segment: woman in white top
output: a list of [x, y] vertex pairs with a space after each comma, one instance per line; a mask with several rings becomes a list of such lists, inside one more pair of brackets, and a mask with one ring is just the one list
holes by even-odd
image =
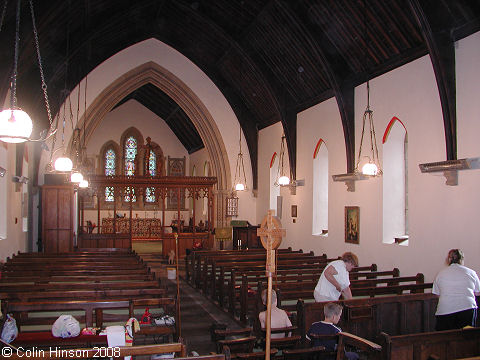
[[475, 326], [477, 314], [477, 306], [475, 296], [480, 295], [480, 281], [475, 271], [464, 266], [463, 263], [464, 256], [462, 251], [458, 249], [453, 249], [448, 252], [447, 263], [449, 266], [439, 272], [434, 282], [432, 292], [439, 295], [439, 299], [436, 312], [436, 330], [458, 329], [468, 325]]
[[350, 252], [347, 252], [342, 255], [341, 259], [329, 263], [322, 273], [314, 291], [314, 297], [316, 302], [333, 301], [338, 301], [342, 294], [344, 299], [351, 299], [352, 295], [350, 287], [349, 273], [353, 268], [358, 266], [358, 259], [356, 255]]

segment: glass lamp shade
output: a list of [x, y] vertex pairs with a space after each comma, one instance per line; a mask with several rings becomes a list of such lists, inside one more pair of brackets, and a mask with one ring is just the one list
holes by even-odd
[[14, 143], [21, 143], [26, 141], [30, 136], [32, 132], [33, 126], [32, 120], [27, 113], [22, 110], [18, 109], [7, 109], [0, 112], [0, 140], [5, 142]]
[[79, 183], [83, 181], [83, 176], [80, 172], [76, 171], [71, 174], [71, 182], [75, 183]]
[[73, 164], [71, 160], [67, 157], [66, 156], [62, 156], [62, 157], [57, 158], [54, 164], [54, 167], [56, 171], [64, 172], [68, 172], [72, 170], [73, 166]]
[[244, 191], [245, 189], [245, 185], [242, 183], [237, 183], [235, 186], [235, 190], [238, 191]]
[[278, 179], [278, 184], [282, 186], [288, 185], [290, 183], [290, 179], [287, 176], [283, 175]]
[[83, 180], [79, 182], [79, 187], [82, 188], [87, 188], [89, 186], [89, 182], [87, 180], [83, 179]]
[[362, 172], [364, 175], [375, 176], [376, 176], [378, 172], [378, 168], [374, 163], [368, 162], [370, 163], [366, 163], [362, 168]]

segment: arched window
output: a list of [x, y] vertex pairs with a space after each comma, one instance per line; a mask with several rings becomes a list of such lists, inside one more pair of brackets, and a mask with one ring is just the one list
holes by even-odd
[[[135, 160], [137, 152], [138, 140], [132, 135], [125, 140], [124, 147], [124, 170], [125, 175], [130, 176], [135, 176]], [[136, 202], [136, 196], [133, 188], [129, 187], [125, 188], [124, 201], [126, 202]]]
[[[104, 156], [104, 171], [106, 176], [111, 176], [115, 175], [116, 171], [116, 154], [115, 150], [111, 147], [105, 151]], [[114, 188], [112, 187], [106, 187], [105, 190], [105, 201], [112, 202], [114, 201]]]
[[313, 193], [312, 230], [312, 235], [328, 235], [328, 150], [324, 141], [320, 138], [315, 148], [313, 156], [313, 188], [312, 195]]
[[[157, 161], [156, 154], [152, 151], [151, 151], [149, 156], [148, 163], [148, 168], [150, 176], [156, 176], [157, 166]], [[153, 187], [147, 187], [145, 193], [145, 200], [147, 203], [151, 203], [155, 202], [156, 198], [155, 197], [155, 191]]]
[[397, 118], [394, 116], [388, 125], [383, 138], [383, 243], [392, 243], [396, 242], [402, 245], [408, 245], [408, 183], [407, 160], [407, 152], [408, 138], [405, 125]]
[[137, 141], [134, 136], [129, 136], [125, 142], [124, 148], [125, 154], [125, 175], [129, 176], [133, 176], [135, 173], [135, 159], [137, 152]]
[[277, 174], [278, 176], [278, 171], [279, 163], [277, 153], [275, 152], [272, 156], [270, 164], [270, 182], [269, 180], [270, 188], [270, 205], [269, 209], [274, 209], [276, 212], [275, 216], [279, 216], [279, 214], [277, 214], [278, 209], [277, 208], [277, 200], [280, 195], [280, 186], [275, 185]]

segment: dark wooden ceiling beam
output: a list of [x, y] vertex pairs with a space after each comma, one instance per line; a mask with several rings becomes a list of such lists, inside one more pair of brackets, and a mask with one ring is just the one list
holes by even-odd
[[258, 190], [258, 124], [251, 120], [256, 118], [248, 108], [241, 104], [241, 95], [237, 93], [237, 88], [228, 84], [228, 82], [223, 78], [218, 70], [223, 59], [227, 57], [229, 53], [232, 49], [241, 54], [244, 60], [254, 67], [257, 71], [264, 87], [276, 102], [276, 107], [279, 114], [282, 107], [279, 103], [277, 94], [270, 84], [276, 81], [265, 74], [266, 69], [248, 53], [245, 50], [239, 43], [248, 33], [258, 20], [272, 5], [274, 1], [270, 0], [263, 8], [254, 20], [241, 35], [238, 40], [227, 33], [213, 21], [194, 10], [185, 4], [180, 5], [185, 9], [190, 12], [192, 16], [200, 17], [210, 25], [217, 33], [221, 33], [229, 42], [230, 46], [222, 55], [215, 64], [210, 64], [210, 69], [203, 69], [222, 92], [232, 107], [243, 131], [249, 152], [252, 169], [252, 176], [253, 190]]
[[414, 16], [421, 30], [428, 49], [430, 58], [433, 66], [441, 103], [445, 133], [446, 151], [447, 160], [455, 160], [457, 157], [456, 115], [456, 95], [455, 72], [455, 57], [454, 40], [451, 35], [451, 31], [447, 29], [442, 29], [442, 31], [434, 31], [430, 23], [432, 19], [428, 18], [436, 14], [426, 14], [418, 0], [408, 0]]
[[[334, 59], [321, 49], [333, 46], [324, 34], [308, 25], [306, 14], [296, 10], [296, 21], [303, 24], [305, 31], [310, 35], [306, 38], [312, 42], [312, 48], [316, 51], [316, 55], [323, 69], [326, 74], [333, 91], [340, 113], [344, 135], [346, 155], [347, 172], [353, 172], [355, 164], [355, 147], [354, 114], [354, 84], [345, 80], [351, 75], [347, 63], [346, 65], [341, 58]], [[319, 46], [321, 41], [323, 46]]]

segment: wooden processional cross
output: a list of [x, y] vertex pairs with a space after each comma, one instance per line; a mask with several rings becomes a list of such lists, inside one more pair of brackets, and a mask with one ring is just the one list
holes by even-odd
[[271, 309], [272, 287], [272, 275], [276, 272], [275, 255], [276, 249], [280, 246], [282, 239], [286, 234], [286, 230], [281, 228], [281, 223], [279, 219], [274, 216], [274, 210], [268, 210], [267, 214], [262, 221], [260, 228], [257, 229], [257, 235], [260, 236], [261, 242], [267, 252], [266, 257], [266, 275], [268, 280], [267, 301], [266, 326], [265, 324], [266, 332], [266, 338], [265, 359], [270, 360], [271, 318]]

